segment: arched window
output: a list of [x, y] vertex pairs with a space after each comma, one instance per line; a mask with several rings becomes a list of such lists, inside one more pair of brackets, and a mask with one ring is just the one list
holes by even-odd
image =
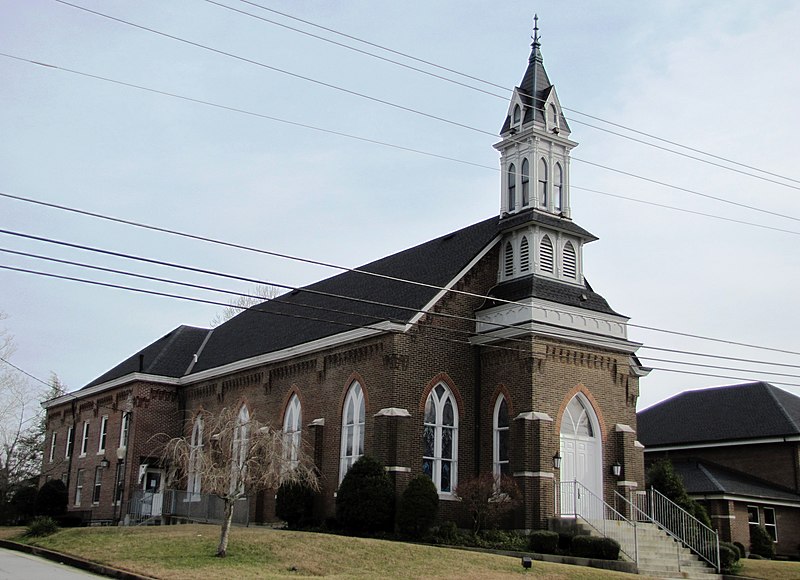
[[538, 193], [540, 205], [547, 208], [548, 204], [547, 188], [548, 182], [548, 167], [545, 159], [541, 158], [539, 162], [538, 175]]
[[514, 270], [514, 256], [513, 247], [510, 241], [508, 241], [505, 246], [504, 253], [504, 268], [503, 272], [505, 277], [512, 277]]
[[243, 404], [237, 416], [233, 440], [233, 453], [231, 487], [231, 493], [235, 490], [240, 494], [244, 493], [244, 480], [246, 473], [246, 465], [248, 457], [249, 430], [250, 415], [246, 405]]
[[560, 432], [563, 435], [586, 437], [594, 437], [594, 430], [585, 406], [580, 397], [576, 396], [570, 402], [565, 410], [562, 420]]
[[341, 482], [349, 468], [364, 454], [365, 400], [361, 385], [355, 380], [351, 386], [346, 397], [343, 409], [339, 482]]
[[553, 185], [554, 205], [554, 210], [560, 212], [562, 208], [563, 182], [563, 170], [560, 163], [556, 163], [554, 170], [554, 181]]
[[521, 109], [519, 105], [515, 105], [515, 106], [513, 110], [513, 126], [516, 127], [520, 124], [521, 118]]
[[551, 103], [550, 108], [550, 119], [551, 127], [557, 127], [559, 126], [558, 119], [558, 113], [555, 105]]
[[529, 180], [529, 163], [527, 158], [522, 161], [521, 172], [522, 206], [527, 207], [530, 203]]
[[553, 273], [554, 257], [553, 245], [548, 235], [544, 235], [540, 244], [540, 269], [545, 272]]
[[520, 271], [523, 272], [529, 271], [530, 267], [530, 258], [529, 243], [527, 237], [523, 236], [520, 245]]
[[190, 453], [188, 465], [187, 492], [188, 492], [190, 501], [197, 501], [200, 497], [196, 497], [201, 491], [201, 477], [203, 445], [203, 436], [204, 424], [202, 415], [198, 415], [194, 422], [190, 442]]
[[291, 398], [286, 408], [283, 426], [283, 453], [284, 465], [290, 469], [294, 469], [298, 464], [298, 453], [301, 443], [301, 429], [302, 421], [301, 406], [299, 398], [295, 393]]
[[509, 462], [509, 418], [508, 405], [504, 395], [501, 394], [498, 398], [494, 409], [493, 424], [493, 471], [496, 478], [498, 478], [502, 475], [510, 475]]
[[456, 402], [451, 392], [443, 383], [439, 383], [430, 393], [425, 406], [423, 436], [423, 472], [431, 478], [439, 492], [451, 494], [457, 485], [458, 414]]
[[516, 193], [515, 189], [516, 185], [516, 169], [514, 164], [511, 164], [508, 169], [507, 177], [508, 183], [508, 210], [511, 211], [515, 210], [516, 204]]
[[574, 247], [570, 241], [567, 241], [563, 250], [563, 266], [562, 270], [565, 278], [576, 279], [577, 272], [576, 253]]

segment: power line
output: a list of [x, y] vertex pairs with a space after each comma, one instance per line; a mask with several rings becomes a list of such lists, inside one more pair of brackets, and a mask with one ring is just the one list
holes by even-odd
[[30, 378], [37, 381], [45, 386], [50, 387], [50, 384], [31, 374], [2, 357], [0, 357], [0, 361], [13, 368], [17, 371]]
[[[751, 377], [747, 377], [724, 375], [705, 373], [694, 371], [690, 371], [660, 367], [650, 367], [654, 370], [675, 373], [724, 379], [740, 381], [755, 381], [759, 380]], [[800, 383], [794, 383], [779, 381], [774, 381], [775, 384], [779, 384], [796, 387], [800, 387]]]
[[[205, 299], [112, 283], [21, 268], [0, 264], [0, 269], [3, 269], [92, 285], [181, 300], [221, 306], [229, 306], [282, 317], [327, 323], [352, 328], [364, 328], [399, 334], [401, 331], [366, 325], [278, 311], [267, 311], [255, 306], [249, 308]], [[161, 279], [124, 271], [116, 271], [87, 264], [74, 262], [70, 264], [96, 269], [113, 272], [135, 277], [166, 282], [173, 284], [224, 293], [247, 296], [248, 295], [217, 288], [206, 287], [175, 280]], [[655, 359], [661, 362], [743, 372], [752, 372], [798, 378], [797, 375], [759, 371], [710, 365], [705, 365], [665, 359]], [[659, 369], [655, 369], [694, 375], [700, 375], [747, 380], [736, 377], [728, 377], [675, 369]], [[459, 344], [472, 345], [469, 341], [427, 335], [426, 338]], [[520, 349], [494, 344], [485, 344], [489, 348], [521, 352]], [[429, 329], [453, 333], [455, 329], [432, 325], [426, 325]], [[356, 314], [334, 309], [315, 307], [319, 310], [336, 314]], [[596, 353], [585, 349], [570, 347], [570, 350], [592, 354]], [[773, 381], [779, 384], [794, 386], [800, 385], [781, 381]], [[307, 304], [292, 304], [303, 308], [316, 308]], [[357, 313], [358, 316], [379, 319], [376, 317]], [[478, 334], [462, 331], [456, 331], [473, 336]], [[506, 339], [507, 342], [524, 342], [524, 340], [512, 340]], [[68, 263], [62, 260], [52, 259], [57, 262]], [[269, 300], [280, 302], [279, 298]], [[622, 363], [630, 368], [630, 363]]]
[[[38, 61], [0, 52], [0, 56], [93, 79], [102, 81], [207, 106], [312, 130], [417, 154], [499, 172], [499, 168], [418, 149], [320, 127], [247, 110], [135, 84]], [[714, 219], [800, 236], [800, 232], [753, 222], [726, 217], [648, 201], [616, 194], [604, 192], [571, 184], [571, 188], [634, 202], [692, 214]]]
[[[340, 42], [270, 19], [211, 0], [204, 0], [208, 3], [325, 42], [429, 76], [500, 99], [508, 100], [508, 94], [502, 95], [438, 74]], [[789, 188], [800, 190], [800, 186], [790, 184], [729, 166], [653, 143], [572, 117], [567, 117], [568, 121], [600, 131], [669, 153], [720, 168]], [[497, 85], [409, 55], [309, 22], [246, 0], [241, 0], [243, 3], [284, 16], [347, 38], [373, 46], [434, 67], [502, 89], [507, 93], [513, 91], [501, 85]], [[631, 131], [635, 130], [618, 124], [562, 106], [562, 110], [567, 110]], [[800, 181], [744, 165], [731, 160], [725, 160], [726, 162], [799, 183]], [[687, 149], [685, 146], [637, 131], [634, 132]], [[529, 95], [520, 90], [520, 94], [541, 103], [546, 101], [533, 95]], [[709, 156], [710, 154], [696, 150], [694, 151]], [[712, 156], [718, 159], [724, 159], [717, 156]]]
[[[138, 24], [61, 0], [53, 0], [61, 4], [126, 25], [205, 50], [299, 79], [365, 99], [407, 112], [416, 114], [451, 125], [456, 126], [493, 137], [497, 137], [496, 133], [482, 129], [443, 117], [372, 96], [366, 94], [285, 70], [262, 62], [238, 55]], [[688, 193], [758, 212], [793, 220], [800, 222], [800, 218], [787, 215], [757, 207], [698, 192], [694, 190], [673, 185], [653, 179], [578, 158], [572, 156], [571, 159], [610, 171]]]
[[[379, 278], [481, 299], [489, 298], [497, 302], [515, 305], [524, 305], [517, 302], [505, 300], [480, 294], [463, 291], [368, 271], [356, 268], [350, 268], [325, 262], [272, 251], [180, 231], [142, 223], [52, 203], [10, 194], [0, 191], [0, 196], [11, 199], [117, 223], [185, 238], [250, 252], [334, 269], [345, 272], [353, 272]], [[705, 336], [647, 326], [628, 322], [630, 327], [731, 345], [796, 355], [800, 355], [799, 352]], [[2, 232], [19, 235], [8, 230], [0, 230]]]

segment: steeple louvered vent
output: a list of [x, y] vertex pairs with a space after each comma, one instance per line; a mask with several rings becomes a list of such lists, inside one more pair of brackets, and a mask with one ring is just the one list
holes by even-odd
[[577, 268], [576, 253], [572, 243], [568, 241], [564, 246], [563, 255], [563, 274], [565, 278], [575, 279], [577, 275]]

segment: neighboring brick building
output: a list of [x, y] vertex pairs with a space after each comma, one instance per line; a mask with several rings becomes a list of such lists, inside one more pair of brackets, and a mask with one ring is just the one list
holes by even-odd
[[[570, 130], [542, 63], [537, 35], [523, 80], [513, 93], [497, 147], [501, 155], [501, 215], [252, 307], [213, 330], [179, 327], [74, 394], [47, 401], [49, 439], [55, 437], [52, 463], [45, 454], [45, 471], [67, 475], [71, 509], [92, 508], [92, 519], [116, 519], [136, 490], [161, 488], [164, 475], [152, 437], [162, 432], [172, 436], [192, 433], [196, 411], [245, 406], [249, 415], [293, 433], [311, 446], [323, 483], [318, 516], [332, 515], [336, 488], [350, 464], [364, 453], [379, 457], [395, 479], [398, 494], [414, 474], [427, 473], [440, 491], [442, 519], [466, 520], [454, 493], [458, 483], [486, 472], [511, 474], [525, 494], [514, 527], [541, 528], [558, 512], [558, 482], [576, 480], [611, 503], [614, 489], [631, 490], [643, 485], [643, 456], [635, 440], [638, 380], [647, 373], [633, 356], [640, 345], [627, 340], [627, 318], [615, 312], [583, 277], [583, 244], [597, 239], [571, 220], [569, 176]], [[271, 492], [251, 504], [251, 518], [258, 522], [275, 518]], [[126, 445], [120, 445], [123, 416], [130, 420]], [[71, 458], [65, 450], [69, 428], [74, 434]], [[84, 425], [88, 425], [87, 452], [80, 453]], [[102, 424], [107, 428], [104, 451], [98, 443]], [[613, 477], [611, 464], [619, 464], [623, 473]], [[99, 490], [89, 503], [86, 487]], [[103, 457], [110, 467], [98, 468]], [[115, 488], [122, 504], [115, 506]]]
[[638, 416], [640, 441], [645, 445], [645, 460], [649, 464], [660, 458], [670, 459], [692, 497], [704, 503], [723, 540], [742, 543], [749, 549], [750, 526], [763, 525], [774, 539], [778, 555], [793, 557], [800, 555], [800, 398], [764, 382], [753, 383], [685, 392], [640, 412]]

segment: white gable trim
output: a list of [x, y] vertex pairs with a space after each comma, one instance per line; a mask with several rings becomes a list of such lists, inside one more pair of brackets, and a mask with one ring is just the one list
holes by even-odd
[[416, 314], [411, 319], [405, 326], [404, 332], [412, 328], [422, 317], [428, 313], [433, 306], [441, 300], [443, 296], [451, 290], [459, 280], [481, 260], [491, 250], [498, 244], [502, 237], [500, 234], [491, 241], [452, 279]]
[[674, 451], [682, 450], [727, 447], [745, 445], [767, 444], [793, 442], [800, 442], [800, 435], [793, 435], [793, 436], [738, 440], [690, 444], [662, 445], [647, 446], [644, 453], [651, 452]]

